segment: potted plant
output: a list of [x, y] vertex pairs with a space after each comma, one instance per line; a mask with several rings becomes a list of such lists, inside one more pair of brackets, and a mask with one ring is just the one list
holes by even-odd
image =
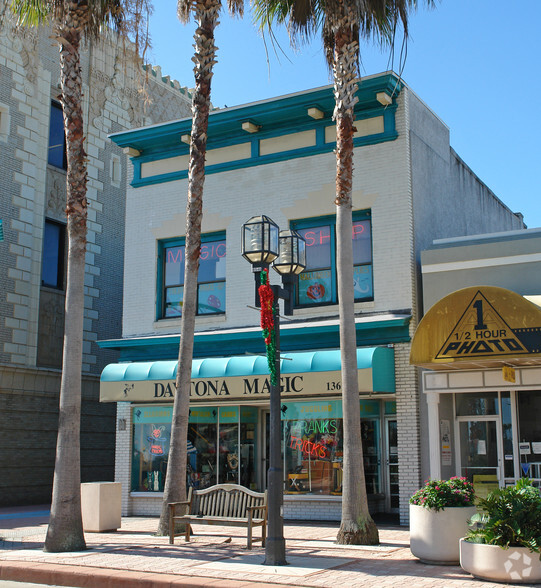
[[475, 497], [473, 484], [463, 477], [453, 477], [448, 480], [428, 480], [423, 487], [410, 498], [410, 548], [413, 555], [428, 564], [453, 565], [459, 563], [459, 541], [468, 531], [468, 521], [476, 512], [474, 501]]
[[477, 577], [498, 582], [513, 583], [541, 583], [541, 496], [538, 488], [534, 487], [528, 478], [522, 478], [516, 485], [493, 491], [484, 499], [479, 501], [480, 512], [471, 518], [475, 526], [460, 543], [460, 562], [463, 569]]

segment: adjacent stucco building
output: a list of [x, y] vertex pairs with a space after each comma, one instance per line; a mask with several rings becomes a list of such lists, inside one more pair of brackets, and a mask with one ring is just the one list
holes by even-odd
[[[65, 288], [65, 151], [59, 83], [59, 52], [47, 29], [18, 31], [5, 21], [0, 31], [0, 288], [0, 432], [3, 440], [0, 455], [0, 504], [47, 502], [50, 497], [55, 453], [62, 346]], [[127, 161], [125, 154], [106, 137], [112, 132], [188, 115], [191, 104], [187, 90], [161, 75], [159, 68], [148, 71], [148, 95], [151, 101], [146, 110], [139, 90], [141, 64], [124, 60], [131, 54], [113, 37], [99, 44], [87, 45], [82, 53], [86, 147], [88, 155], [88, 242], [86, 263], [83, 379], [82, 454], [82, 481], [109, 480], [113, 477], [115, 430], [114, 410], [98, 402], [98, 380], [102, 367], [116, 357], [115, 353], [99, 350], [95, 340], [120, 336], [124, 253], [124, 231]], [[4, 2], [0, 2], [0, 12], [4, 13]]]
[[531, 229], [438, 240], [422, 253], [423, 296], [426, 313], [416, 332], [412, 348], [412, 363], [422, 367], [423, 400], [421, 404], [422, 428], [428, 441], [424, 446], [423, 471], [426, 477], [438, 478], [459, 475], [468, 477], [482, 496], [490, 488], [513, 484], [522, 476], [529, 476], [537, 485], [541, 485], [541, 429], [539, 422], [541, 375], [541, 293], [539, 277], [541, 273], [541, 229]]

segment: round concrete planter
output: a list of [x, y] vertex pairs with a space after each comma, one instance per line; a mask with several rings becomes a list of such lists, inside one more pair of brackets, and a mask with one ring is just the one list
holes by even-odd
[[459, 540], [467, 534], [468, 528], [468, 521], [476, 512], [476, 507], [450, 507], [437, 511], [420, 506], [410, 504], [410, 549], [413, 555], [425, 563], [444, 565], [457, 565], [459, 561]]
[[530, 552], [526, 547], [512, 547], [504, 549], [496, 545], [477, 544], [460, 539], [460, 565], [467, 572], [478, 578], [503, 583], [532, 584], [541, 583], [541, 562], [538, 554]]

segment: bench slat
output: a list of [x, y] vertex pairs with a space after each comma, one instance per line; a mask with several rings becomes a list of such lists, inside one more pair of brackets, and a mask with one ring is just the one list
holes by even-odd
[[[229, 525], [234, 526], [247, 526], [247, 519], [242, 517], [228, 517], [210, 516], [200, 517], [188, 515], [183, 515], [179, 516], [175, 516], [174, 521], [190, 521], [195, 524], [211, 524], [227, 526]], [[255, 526], [260, 526], [266, 520], [262, 518], [254, 518], [251, 523]]]

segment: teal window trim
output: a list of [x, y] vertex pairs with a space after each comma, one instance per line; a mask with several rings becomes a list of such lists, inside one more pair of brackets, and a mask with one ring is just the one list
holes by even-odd
[[4, 240], [3, 219], [0, 219], [0, 242], [3, 242]]
[[[323, 225], [329, 225], [330, 229], [331, 258], [330, 259], [331, 264], [330, 268], [332, 280], [331, 297], [331, 302], [325, 302], [318, 304], [299, 304], [298, 299], [298, 277], [296, 281], [294, 295], [295, 301], [294, 308], [310, 308], [320, 306], [328, 306], [338, 303], [337, 288], [336, 249], [336, 218], [335, 214], [307, 219], [302, 219], [290, 222], [291, 228], [296, 230], [300, 230]], [[371, 225], [371, 210], [365, 210], [363, 211], [354, 211], [352, 214], [354, 222], [365, 220], [369, 220]], [[370, 265], [373, 269], [373, 246], [372, 229], [371, 231], [370, 247], [371, 249], [371, 260], [369, 264], [358, 264], [358, 266], [363, 265]], [[373, 296], [361, 299], [356, 299], [355, 302], [364, 302], [374, 300]]]
[[[177, 317], [164, 317], [164, 311], [165, 294], [164, 255], [167, 247], [185, 246], [185, 237], [160, 240], [157, 243], [157, 267], [156, 296], [156, 321], [163, 320], [169, 320]], [[226, 234], [224, 230], [219, 232], [209, 233], [201, 235], [201, 244], [221, 240], [226, 240]], [[205, 314], [198, 316], [212, 316], [225, 314], [225, 311]], [[227, 275], [225, 281], [227, 281]]]

